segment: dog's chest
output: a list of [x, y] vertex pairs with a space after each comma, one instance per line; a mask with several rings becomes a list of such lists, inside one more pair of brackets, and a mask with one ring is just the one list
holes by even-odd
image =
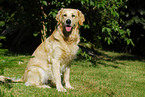
[[61, 56], [61, 65], [60, 63], [61, 67], [61, 73], [65, 72], [65, 71], [70, 64], [71, 62], [75, 57], [79, 48], [77, 45], [72, 45], [74, 46], [70, 45], [66, 47], [64, 51], [63, 49], [63, 52]]
[[77, 45], [69, 44], [71, 45], [68, 45], [65, 47], [61, 56], [62, 60], [62, 63], [68, 63], [75, 58], [75, 56], [79, 48]]

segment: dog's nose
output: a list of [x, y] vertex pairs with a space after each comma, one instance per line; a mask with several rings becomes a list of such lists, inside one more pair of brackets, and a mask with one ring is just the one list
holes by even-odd
[[70, 24], [71, 22], [70, 18], [69, 20], [68, 18], [66, 21], [67, 24]]

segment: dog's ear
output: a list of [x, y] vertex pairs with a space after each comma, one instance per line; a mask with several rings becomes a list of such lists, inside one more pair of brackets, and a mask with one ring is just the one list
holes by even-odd
[[81, 11], [77, 10], [78, 12], [79, 24], [82, 25], [83, 25], [83, 23], [85, 20], [84, 16]]
[[57, 15], [56, 14], [56, 19], [58, 22], [59, 23], [60, 23], [62, 16], [61, 17], [63, 9], [62, 7], [61, 10], [60, 9]]

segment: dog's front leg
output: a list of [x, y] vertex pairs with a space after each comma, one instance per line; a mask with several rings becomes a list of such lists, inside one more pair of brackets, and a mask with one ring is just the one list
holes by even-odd
[[66, 92], [66, 91], [65, 87], [64, 89], [61, 82], [61, 78], [60, 67], [60, 61], [56, 59], [53, 59], [52, 62], [52, 71], [53, 75], [56, 85], [57, 90], [60, 92]]
[[65, 72], [64, 73], [64, 79], [65, 87], [70, 89], [74, 89], [75, 88], [71, 86], [69, 80], [70, 71], [70, 67], [67, 67]]

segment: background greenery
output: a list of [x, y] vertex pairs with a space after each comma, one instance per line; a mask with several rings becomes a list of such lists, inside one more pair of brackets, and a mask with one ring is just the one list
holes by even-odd
[[[55, 17], [58, 11], [62, 8], [73, 8], [81, 10], [84, 15], [86, 20], [84, 24], [80, 29], [81, 39], [80, 48], [77, 59], [73, 61], [71, 71], [71, 76], [70, 80], [72, 84], [75, 88], [74, 90], [66, 90], [69, 92], [63, 93], [57, 92], [56, 88], [46, 89], [42, 89], [34, 87], [27, 87], [23, 84], [13, 84], [5, 83], [0, 81], [0, 97], [23, 97], [30, 96], [28, 97], [41, 96], [46, 97], [50, 96], [55, 97], [75, 97], [104, 96], [109, 96], [110, 97], [115, 96], [136, 97], [143, 97], [145, 96], [144, 92], [145, 86], [144, 78], [145, 74], [145, 58], [143, 57], [127, 54], [125, 52], [129, 53], [138, 54], [144, 56], [145, 54], [145, 18], [144, 20], [145, 10], [144, 8], [145, 4], [145, 0], [62, 0], [0, 0], [0, 47], [3, 49], [0, 49], [0, 75], [17, 79], [18, 78], [22, 77], [28, 61], [29, 61], [30, 55], [41, 42], [43, 39], [46, 32], [46, 38], [50, 35], [54, 29], [57, 22], [56, 23]], [[123, 52], [125, 53], [116, 53], [113, 51]], [[105, 50], [113, 50], [111, 51], [103, 51]], [[13, 52], [18, 52], [18, 54]]]
[[55, 27], [56, 23], [55, 17], [58, 11], [62, 8], [73, 8], [81, 10], [84, 15], [86, 20], [84, 24], [80, 29], [80, 33], [82, 37], [80, 42], [85, 44], [82, 45], [93, 50], [95, 48], [100, 48], [117, 51], [124, 52], [137, 53], [135, 54], [145, 55], [145, 50], [144, 52], [145, 46], [144, 44], [145, 40], [145, 19], [143, 18], [145, 14], [144, 5], [145, 5], [145, 1], [137, 0], [62, 0], [26, 0], [28, 1], [22, 0], [1, 0], [0, 3], [0, 42], [3, 43], [3, 47], [8, 48], [11, 50], [18, 51], [33, 52], [36, 47], [40, 44], [41, 40], [41, 36], [44, 36], [42, 32], [46, 32], [47, 37], [51, 34]]

